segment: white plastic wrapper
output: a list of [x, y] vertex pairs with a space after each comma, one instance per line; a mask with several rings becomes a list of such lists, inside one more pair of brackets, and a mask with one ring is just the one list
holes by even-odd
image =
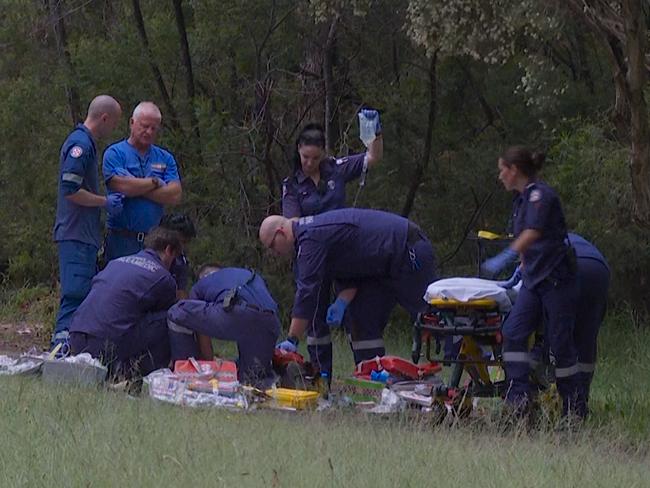
[[4, 355], [0, 355], [0, 375], [18, 375], [35, 374], [39, 372], [44, 360], [43, 358], [30, 356], [23, 356], [16, 358]]
[[499, 286], [496, 281], [488, 280], [477, 278], [447, 278], [431, 283], [428, 287], [423, 299], [428, 303], [433, 299], [438, 298], [449, 299], [464, 302], [481, 299], [491, 299], [496, 302], [501, 312], [508, 312], [512, 307], [512, 301], [507, 290]]
[[406, 401], [394, 392], [387, 388], [382, 389], [381, 402], [367, 411], [369, 412], [379, 414], [394, 413], [402, 411], [406, 408]]
[[195, 377], [188, 375], [178, 376], [168, 369], [162, 369], [153, 372], [143, 379], [148, 388], [149, 396], [154, 399], [178, 405], [214, 407], [238, 410], [245, 410], [249, 408], [249, 404], [247, 398], [240, 392], [226, 396], [215, 392], [194, 391], [188, 388], [190, 382], [197, 379], [198, 375]]

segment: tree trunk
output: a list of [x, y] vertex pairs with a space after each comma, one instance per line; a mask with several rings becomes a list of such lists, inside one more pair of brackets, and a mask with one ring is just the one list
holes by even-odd
[[628, 87], [630, 115], [631, 167], [632, 186], [634, 193], [634, 219], [644, 226], [650, 226], [650, 134], [649, 130], [647, 106], [644, 96], [644, 89], [646, 85], [647, 75], [645, 67], [645, 57], [647, 49], [647, 28], [639, 0], [623, 0], [622, 5], [622, 10], [624, 21], [624, 28], [626, 35], [625, 52], [628, 65], [626, 81]]
[[154, 59], [153, 53], [151, 49], [146, 31], [139, 0], [132, 0], [133, 11], [135, 23], [145, 51], [147, 55], [147, 60], [156, 82], [161, 96], [164, 108], [166, 112], [165, 116], [169, 116], [170, 125], [175, 131], [180, 131], [180, 127], [176, 111], [173, 105], [160, 70]]
[[64, 17], [62, 14], [62, 0], [48, 0], [48, 4], [50, 16], [54, 19], [54, 29], [58, 56], [61, 63], [66, 74], [65, 90], [71, 117], [72, 123], [75, 124], [82, 122], [82, 112], [79, 95], [76, 85], [77, 76], [73, 65], [67, 43], [67, 37], [65, 28]]
[[173, 0], [177, 28], [179, 33], [181, 52], [181, 58], [184, 69], [186, 84], [186, 89], [188, 100], [188, 109], [194, 142], [196, 156], [198, 159], [197, 163], [202, 164], [201, 138], [199, 124], [196, 116], [195, 107], [195, 85], [192, 66], [190, 51], [182, 5], [182, 0]]
[[435, 52], [430, 61], [429, 78], [430, 95], [427, 128], [424, 151], [421, 160], [417, 163], [409, 189], [402, 212], [402, 216], [408, 217], [413, 207], [416, 194], [422, 182], [424, 174], [428, 167], [431, 156], [432, 150], [434, 129], [437, 111], [437, 76], [436, 72], [437, 54]]
[[324, 49], [323, 62], [323, 72], [324, 92], [325, 106], [324, 123], [326, 148], [328, 152], [332, 153], [334, 145], [334, 101], [335, 93], [333, 68], [335, 55], [336, 31], [337, 33], [338, 16], [335, 16], [330, 25]]

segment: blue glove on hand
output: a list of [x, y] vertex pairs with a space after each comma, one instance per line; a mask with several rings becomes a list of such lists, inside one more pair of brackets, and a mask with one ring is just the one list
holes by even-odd
[[517, 285], [521, 279], [521, 271], [520, 266], [518, 266], [512, 276], [508, 280], [502, 281], [497, 281], [497, 285], [505, 289], [510, 289]]
[[110, 193], [106, 198], [105, 208], [108, 214], [112, 216], [115, 216], [122, 212], [123, 204], [124, 194], [120, 193]]
[[483, 262], [481, 269], [482, 274], [490, 277], [494, 277], [510, 264], [516, 261], [518, 257], [518, 253], [509, 248], [507, 248], [499, 254]]
[[341, 326], [343, 319], [345, 311], [348, 305], [347, 301], [341, 298], [337, 298], [334, 303], [329, 306], [327, 312], [326, 316], [326, 320], [327, 324], [331, 327], [337, 327]]
[[288, 336], [287, 339], [280, 343], [276, 345], [276, 349], [281, 349], [290, 352], [296, 352], [299, 342], [298, 338], [292, 336]]
[[382, 133], [382, 127], [380, 121], [380, 117], [378, 111], [373, 109], [362, 109], [361, 112], [367, 119], [374, 121], [374, 127], [375, 135], [378, 135]]

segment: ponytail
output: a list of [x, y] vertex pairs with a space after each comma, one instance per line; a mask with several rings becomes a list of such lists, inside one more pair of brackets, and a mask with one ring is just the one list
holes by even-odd
[[305, 125], [298, 136], [295, 144], [294, 163], [294, 171], [297, 171], [302, 168], [300, 156], [298, 152], [298, 148], [305, 145], [312, 146], [317, 146], [325, 150], [325, 136], [323, 127], [319, 124], [315, 123], [310, 123]]
[[540, 171], [546, 158], [545, 153], [541, 152], [537, 152], [533, 153], [528, 149], [522, 146], [512, 146], [506, 150], [500, 158], [509, 166], [516, 166], [526, 177], [533, 178]]

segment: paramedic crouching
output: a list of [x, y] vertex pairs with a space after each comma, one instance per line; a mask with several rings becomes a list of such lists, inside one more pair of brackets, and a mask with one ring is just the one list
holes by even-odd
[[167, 310], [176, 302], [176, 284], [169, 270], [172, 263], [182, 252], [182, 238], [179, 232], [159, 227], [152, 230], [145, 238], [145, 249], [135, 254], [113, 260], [93, 279], [90, 292], [73, 317], [70, 329], [70, 346], [73, 354], [87, 352], [99, 359], [108, 367], [110, 376], [129, 377], [147, 374], [152, 371], [167, 366], [170, 359], [169, 341], [167, 329]]
[[192, 288], [189, 300], [181, 300], [168, 311], [168, 323], [172, 357], [173, 360], [197, 357], [210, 361], [213, 356], [211, 338], [236, 342], [239, 350], [239, 378], [241, 382], [268, 388], [275, 378], [272, 368], [272, 359], [275, 346], [280, 330], [280, 323], [278, 317], [278, 308], [261, 276], [253, 271], [240, 268], [222, 268], [216, 265], [205, 265], [199, 272], [200, 279]]

